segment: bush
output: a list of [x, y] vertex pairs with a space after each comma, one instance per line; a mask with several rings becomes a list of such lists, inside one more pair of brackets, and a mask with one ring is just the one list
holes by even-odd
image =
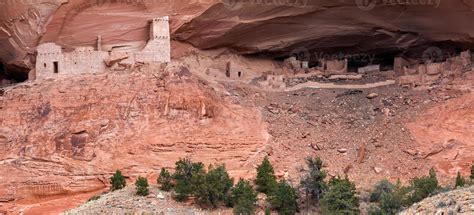
[[438, 189], [438, 183], [434, 169], [431, 169], [429, 175], [421, 178], [415, 178], [411, 183], [411, 188], [410, 188], [412, 193], [410, 197], [409, 198], [409, 202], [407, 203], [411, 205], [411, 204], [419, 202], [433, 193]]
[[382, 180], [376, 185], [374, 190], [370, 193], [370, 202], [378, 202], [378, 207], [374, 207], [369, 214], [396, 214], [402, 207], [402, 202], [406, 195], [406, 188], [402, 187], [399, 182], [395, 185], [391, 183], [387, 180]]
[[162, 168], [160, 172], [159, 176], [157, 180], [157, 183], [161, 185], [161, 189], [164, 191], [169, 191], [173, 188], [172, 183], [172, 179], [171, 175], [168, 170], [167, 170], [164, 168]]
[[149, 188], [148, 190], [149, 185], [147, 179], [139, 176], [135, 184], [136, 186], [136, 194], [140, 196], [148, 196], [149, 194]]
[[367, 215], [387, 215], [381, 208], [375, 205], [371, 205], [368, 209], [367, 213], [369, 214]]
[[276, 178], [274, 174], [274, 170], [267, 156], [263, 159], [263, 160], [261, 164], [257, 167], [257, 175], [256, 179], [257, 191], [270, 195], [271, 193], [275, 188], [277, 183]]
[[457, 176], [455, 182], [455, 188], [459, 187], [463, 187], [465, 184], [465, 180], [461, 174], [460, 173], [459, 171], [457, 174]]
[[388, 193], [384, 193], [381, 195], [380, 206], [381, 209], [384, 213], [389, 214], [395, 214], [399, 211], [400, 211], [402, 207], [402, 203], [404, 194], [401, 193], [403, 192], [390, 192]]
[[214, 168], [210, 165], [208, 173], [202, 172], [195, 174], [192, 179], [193, 185], [194, 194], [198, 203], [202, 206], [211, 207], [217, 207], [219, 203], [224, 202], [228, 198], [230, 190], [233, 184], [233, 179], [230, 178], [225, 168], [226, 167], [222, 165]]
[[323, 192], [327, 189], [327, 185], [325, 181], [326, 176], [326, 172], [322, 170], [322, 165], [323, 163], [319, 157], [315, 158], [316, 159], [310, 158], [306, 158], [306, 162], [308, 166], [308, 172], [302, 179], [300, 183], [304, 190], [307, 196], [311, 197], [315, 204], [319, 204], [320, 197], [322, 196]]
[[359, 200], [356, 195], [356, 190], [355, 186], [347, 177], [343, 179], [337, 177], [329, 180], [329, 188], [322, 198], [321, 203], [323, 214], [359, 214]]
[[172, 175], [176, 183], [174, 188], [175, 192], [175, 199], [179, 201], [183, 201], [187, 199], [194, 191], [193, 181], [193, 176], [199, 174], [204, 174], [204, 165], [201, 163], [193, 163], [190, 159], [186, 158], [180, 160], [176, 162], [175, 173]]
[[87, 200], [87, 202], [94, 201], [100, 199], [101, 196], [100, 195], [97, 195], [93, 196]]
[[271, 210], [268, 208], [266, 208], [265, 211], [265, 215], [271, 215]]
[[231, 200], [234, 205], [234, 214], [241, 215], [247, 215], [254, 214], [255, 212], [255, 206], [257, 199], [257, 194], [253, 189], [248, 181], [241, 179], [240, 179], [238, 183], [232, 188], [231, 193]]
[[370, 201], [373, 202], [379, 202], [381, 199], [382, 194], [387, 193], [392, 193], [395, 187], [394, 185], [387, 180], [386, 179], [379, 182], [379, 183], [375, 185], [375, 189], [371, 192], [370, 197]]
[[125, 179], [120, 170], [116, 170], [116, 173], [110, 178], [111, 184], [111, 191], [113, 191], [121, 189], [125, 187], [126, 186], [126, 182]]
[[471, 168], [471, 172], [470, 177], [471, 183], [474, 183], [474, 163], [473, 161]]
[[269, 200], [270, 203], [273, 208], [278, 211], [279, 214], [286, 215], [290, 215], [294, 214], [298, 211], [298, 207], [297, 200], [298, 198], [296, 190], [284, 180], [280, 182], [279, 182], [276, 187], [274, 191], [270, 197]]

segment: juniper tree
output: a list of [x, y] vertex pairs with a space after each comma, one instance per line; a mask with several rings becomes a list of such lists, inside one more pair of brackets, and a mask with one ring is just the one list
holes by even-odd
[[391, 183], [386, 179], [381, 181], [376, 185], [374, 190], [370, 193], [370, 201], [378, 203], [378, 207], [372, 208], [372, 211], [369, 212], [370, 215], [381, 214], [396, 214], [402, 207], [403, 201], [406, 195], [406, 188], [402, 186], [400, 182], [395, 185]]
[[471, 168], [471, 173], [470, 177], [471, 183], [474, 183], [474, 163], [473, 161]]
[[455, 182], [455, 188], [459, 187], [463, 187], [465, 184], [465, 180], [461, 174], [460, 173], [459, 171], [457, 174], [457, 176]]
[[215, 208], [221, 203], [225, 201], [229, 198], [229, 192], [233, 184], [233, 180], [234, 179], [230, 178], [224, 165], [220, 165], [215, 168], [210, 165], [208, 173], [202, 172], [195, 174], [192, 179], [193, 187], [193, 193], [196, 198], [197, 202], [202, 206]]
[[325, 181], [326, 176], [326, 172], [322, 170], [323, 163], [319, 157], [315, 158], [315, 159], [311, 158], [307, 158], [306, 161], [308, 167], [308, 171], [306, 175], [304, 175], [300, 183], [304, 190], [307, 196], [311, 197], [315, 204], [319, 204], [320, 197], [327, 188], [327, 185]]
[[275, 189], [272, 193], [269, 199], [269, 201], [273, 209], [277, 210], [279, 214], [284, 215], [291, 215], [295, 214], [298, 210], [298, 206], [297, 202], [298, 196], [296, 190], [289, 184], [284, 180], [282, 180], [282, 181], [278, 183]]
[[149, 188], [148, 190], [149, 185], [147, 179], [140, 176], [139, 176], [136, 182], [135, 181], [136, 189], [136, 194], [140, 196], [148, 196], [149, 194]]
[[247, 215], [254, 214], [255, 212], [255, 207], [257, 199], [257, 194], [253, 189], [249, 182], [245, 180], [241, 179], [240, 179], [238, 183], [232, 188], [231, 193], [231, 200], [234, 205], [234, 214], [239, 215]]
[[194, 175], [200, 174], [204, 174], [204, 166], [201, 162], [194, 163], [188, 158], [184, 158], [186, 159], [181, 159], [175, 163], [176, 167], [175, 168], [175, 173], [173, 174], [173, 178], [176, 183], [174, 187], [175, 195], [175, 199], [179, 201], [183, 201], [187, 199], [193, 192], [195, 187], [193, 185], [192, 179]]
[[159, 176], [157, 180], [157, 183], [161, 185], [161, 189], [164, 191], [169, 191], [171, 190], [173, 186], [172, 185], [172, 179], [171, 175], [168, 170], [167, 170], [164, 168], [162, 168], [160, 172]]
[[347, 177], [343, 179], [336, 177], [330, 180], [328, 185], [328, 191], [324, 195], [321, 201], [321, 203], [323, 214], [359, 214], [359, 200], [356, 194], [356, 188], [354, 184]]
[[116, 170], [115, 174], [110, 178], [111, 186], [111, 191], [113, 191], [121, 189], [125, 187], [126, 186], [126, 182], [125, 179], [120, 170]]
[[395, 188], [395, 185], [394, 185], [387, 180], [385, 179], [375, 185], [375, 189], [370, 193], [370, 201], [373, 202], [378, 202], [380, 201], [383, 194], [388, 193], [392, 193]]
[[409, 198], [409, 204], [412, 204], [420, 201], [427, 197], [433, 193], [438, 189], [438, 180], [437, 180], [435, 171], [432, 167], [430, 170], [429, 176], [422, 177], [420, 178], [416, 178], [411, 181], [411, 195]]
[[267, 156], [266, 155], [262, 162], [257, 168], [257, 175], [256, 179], [257, 191], [270, 195], [271, 193], [275, 188], [277, 184], [276, 177], [274, 173], [274, 170]]

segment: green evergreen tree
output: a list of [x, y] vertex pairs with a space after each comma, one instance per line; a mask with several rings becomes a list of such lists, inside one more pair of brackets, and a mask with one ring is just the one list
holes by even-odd
[[[307, 197], [309, 196], [314, 204], [319, 204], [320, 197], [322, 196], [323, 192], [327, 189], [327, 185], [325, 181], [326, 176], [326, 172], [322, 170], [323, 163], [319, 157], [315, 158], [316, 159], [310, 158], [306, 158], [306, 162], [308, 166], [308, 172], [302, 179], [300, 183], [305, 191]], [[306, 200], [310, 203], [309, 199]]]
[[275, 188], [277, 184], [276, 178], [273, 167], [268, 159], [267, 155], [263, 160], [261, 164], [257, 167], [257, 175], [256, 179], [257, 191], [270, 195], [271, 193]]
[[392, 193], [395, 188], [395, 185], [394, 185], [387, 180], [385, 179], [375, 185], [375, 189], [371, 192], [370, 197], [370, 201], [373, 202], [378, 202], [380, 201], [383, 194], [386, 193]]
[[194, 175], [192, 179], [194, 188], [193, 189], [193, 193], [196, 198], [197, 202], [202, 206], [207, 207], [211, 207], [215, 208], [222, 202], [226, 201], [230, 193], [229, 192], [233, 184], [233, 180], [229, 176], [224, 165], [221, 165], [215, 168], [214, 169], [211, 165], [207, 174], [203, 172]]
[[455, 188], [459, 187], [463, 187], [465, 184], [465, 180], [461, 174], [462, 173], [458, 172], [457, 175], [455, 182]]
[[382, 193], [380, 201], [380, 207], [381, 209], [384, 213], [393, 215], [400, 211], [400, 210], [402, 207], [402, 202], [403, 196], [400, 196], [398, 192], [390, 192], [386, 193]]
[[122, 174], [120, 170], [116, 170], [116, 173], [110, 178], [111, 184], [111, 191], [113, 191], [121, 189], [125, 187], [126, 185], [125, 177]]
[[329, 180], [329, 188], [322, 198], [321, 203], [323, 214], [359, 214], [359, 199], [358, 199], [355, 186], [347, 177], [343, 179], [337, 177]]
[[140, 196], [148, 196], [149, 194], [149, 188], [148, 190], [149, 185], [147, 179], [140, 176], [139, 176], [136, 182], [135, 181], [136, 189], [136, 194]]
[[245, 180], [241, 179], [240, 179], [238, 183], [232, 188], [231, 193], [231, 198], [233, 205], [234, 203], [234, 208], [233, 210], [235, 215], [248, 215], [255, 214], [255, 207], [257, 199], [257, 194], [253, 189], [249, 182]]
[[193, 184], [193, 176], [205, 173], [203, 164], [199, 162], [200, 163], [194, 163], [188, 158], [178, 160], [175, 165], [175, 173], [173, 174], [173, 178], [176, 183], [174, 187], [175, 194], [174, 198], [179, 201], [183, 201], [187, 199], [194, 191], [195, 186]]
[[385, 179], [376, 184], [374, 189], [370, 195], [370, 201], [378, 203], [378, 207], [373, 207], [369, 213], [369, 214], [373, 215], [380, 214], [396, 214], [402, 207], [402, 202], [405, 194], [401, 189], [403, 188], [399, 182], [395, 185], [391, 183]]
[[471, 173], [470, 177], [471, 183], [474, 183], [474, 163], [473, 161], [471, 168]]
[[265, 215], [271, 215], [271, 211], [270, 208], [265, 208]]
[[438, 181], [434, 170], [433, 167], [430, 171], [429, 176], [418, 178], [413, 179], [411, 183], [411, 195], [409, 198], [409, 204], [417, 203], [430, 195], [435, 192], [438, 188]]
[[291, 215], [295, 214], [298, 210], [298, 206], [297, 202], [298, 196], [296, 190], [289, 184], [284, 180], [282, 180], [282, 181], [278, 183], [274, 191], [270, 197], [269, 196], [269, 201], [273, 209], [277, 210], [279, 214], [284, 215]]
[[164, 191], [170, 191], [172, 188], [173, 187], [172, 182], [172, 178], [170, 172], [164, 168], [162, 168], [160, 172], [159, 176], [157, 180], [157, 183], [161, 185], [161, 189]]

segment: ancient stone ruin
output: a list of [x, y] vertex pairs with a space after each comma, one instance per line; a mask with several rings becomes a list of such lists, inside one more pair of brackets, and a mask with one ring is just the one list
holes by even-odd
[[443, 80], [449, 81], [457, 77], [466, 72], [471, 71], [472, 67], [471, 58], [471, 52], [468, 50], [459, 54], [461, 55], [448, 58], [443, 62], [433, 62], [429, 61], [422, 63], [418, 64], [411, 64], [406, 60], [400, 57], [395, 58], [394, 63], [394, 70], [397, 75], [399, 75], [398, 80], [399, 85], [407, 85], [412, 87], [423, 86], [428, 86], [436, 83]]
[[378, 65], [370, 65], [363, 67], [358, 68], [358, 73], [361, 74], [376, 72], [380, 72], [381, 71], [380, 66], [380, 65], [376, 64]]
[[325, 75], [335, 75], [346, 74], [348, 71], [348, 61], [347, 59], [339, 60], [331, 60], [324, 59], [320, 60], [321, 67], [317, 68], [322, 71], [323, 71]]
[[37, 46], [36, 73], [32, 78], [40, 79], [44, 78], [53, 77], [60, 75], [70, 75], [86, 73], [100, 73], [105, 71], [107, 67], [112, 67], [114, 64], [119, 62], [126, 65], [132, 65], [136, 63], [150, 63], [154, 62], [163, 63], [171, 61], [171, 53], [169, 22], [169, 18], [167, 16], [160, 18], [156, 18], [151, 21], [150, 28], [150, 38], [146, 45], [141, 51], [135, 52], [130, 52], [122, 50], [118, 50], [102, 51], [102, 38], [99, 34], [97, 41], [97, 46], [96, 50], [92, 47], [80, 47], [71, 52], [63, 53], [62, 48], [54, 43], [45, 43]]

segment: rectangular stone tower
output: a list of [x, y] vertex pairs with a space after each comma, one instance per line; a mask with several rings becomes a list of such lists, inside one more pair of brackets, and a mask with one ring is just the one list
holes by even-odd
[[165, 39], [169, 40], [170, 38], [169, 18], [168, 16], [163, 16], [165, 17], [158, 18], [154, 18], [152, 21], [150, 28], [150, 40]]
[[171, 62], [171, 51], [170, 36], [169, 17], [164, 15], [164, 17], [152, 19], [150, 26], [150, 39], [144, 49], [140, 52], [135, 54], [135, 60], [143, 62]]

